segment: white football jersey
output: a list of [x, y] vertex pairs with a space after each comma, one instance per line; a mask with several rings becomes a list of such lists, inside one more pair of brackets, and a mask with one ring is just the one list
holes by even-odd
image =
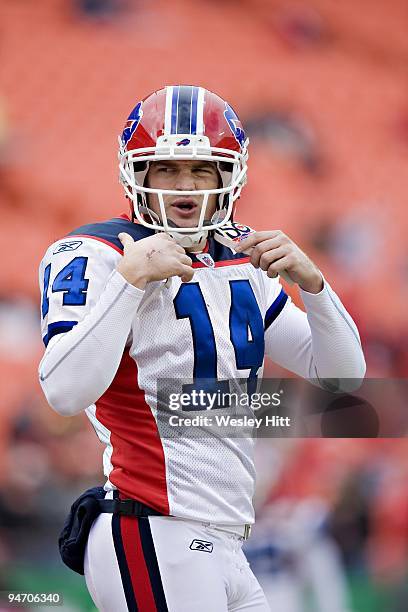
[[[362, 375], [364, 363], [356, 327], [327, 283], [319, 295], [302, 294], [309, 317], [291, 303], [277, 279], [269, 279], [263, 271], [254, 268], [245, 254], [238, 254], [209, 238], [205, 254], [192, 257], [195, 271], [193, 280], [185, 284], [177, 277], [164, 281], [148, 283], [144, 292], [128, 284], [115, 270], [123, 251], [117, 233], [128, 232], [136, 241], [154, 233], [150, 230], [123, 218], [82, 227], [49, 248], [40, 266], [40, 282], [42, 289], [42, 335], [47, 348], [40, 367], [40, 381], [52, 406], [64, 414], [72, 414], [84, 408], [104, 448], [104, 472], [107, 478], [106, 489], [118, 489], [124, 497], [137, 499], [164, 514], [233, 525], [253, 522], [252, 498], [254, 490], [253, 439], [249, 437], [226, 437], [204, 428], [193, 435], [167, 435], [169, 430], [160, 426], [169, 419], [169, 406], [157, 402], [158, 390], [181, 381], [193, 385], [203, 379], [226, 381], [249, 378], [252, 383], [262, 374], [265, 351], [278, 363], [305, 377], [332, 376], [355, 378]], [[198, 407], [190, 415], [210, 413]], [[190, 410], [181, 406], [177, 411], [186, 415]]]

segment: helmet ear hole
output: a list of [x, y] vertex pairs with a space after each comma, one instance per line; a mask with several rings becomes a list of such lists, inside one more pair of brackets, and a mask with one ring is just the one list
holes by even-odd
[[231, 172], [231, 163], [229, 162], [219, 162], [219, 167], [220, 171], [225, 172]]
[[149, 161], [139, 161], [133, 162], [131, 164], [133, 168], [133, 173], [135, 181], [137, 186], [142, 186], [145, 184], [145, 180], [149, 169]]
[[146, 161], [142, 161], [140, 162], [133, 162], [133, 170], [136, 174], [136, 172], [141, 172], [147, 170], [147, 163]]
[[221, 181], [221, 187], [226, 187], [231, 184], [233, 173], [233, 164], [230, 162], [216, 161], [217, 168]]
[[140, 212], [145, 218], [149, 222], [154, 224], [155, 225], [160, 225], [161, 221], [159, 215], [156, 213], [151, 209], [150, 209], [146, 203], [142, 203], [139, 207]]
[[229, 194], [227, 193], [223, 193], [225, 194], [220, 194], [218, 198], [218, 204], [217, 209], [220, 210], [226, 210], [228, 209], [229, 199]]

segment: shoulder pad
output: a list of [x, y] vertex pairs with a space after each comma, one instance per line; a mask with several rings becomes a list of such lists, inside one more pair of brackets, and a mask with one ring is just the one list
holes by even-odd
[[114, 218], [109, 220], [101, 222], [88, 224], [82, 226], [74, 230], [67, 235], [70, 237], [86, 237], [95, 239], [107, 244], [121, 253], [123, 252], [123, 246], [118, 238], [118, 234], [122, 232], [128, 233], [136, 241], [154, 234], [154, 230], [145, 227], [139, 224], [134, 223], [126, 219], [118, 218]]

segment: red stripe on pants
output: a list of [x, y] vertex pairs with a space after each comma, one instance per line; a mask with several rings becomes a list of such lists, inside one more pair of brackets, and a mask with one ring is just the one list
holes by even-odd
[[121, 516], [121, 532], [123, 545], [131, 579], [137, 605], [140, 612], [156, 612], [156, 607], [153, 592], [151, 586], [150, 579], [144, 556], [140, 537], [138, 519], [130, 516]]

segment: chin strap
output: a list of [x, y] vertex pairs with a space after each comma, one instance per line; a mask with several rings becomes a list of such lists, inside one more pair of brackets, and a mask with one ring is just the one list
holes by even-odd
[[208, 237], [208, 230], [202, 230], [192, 234], [180, 233], [176, 231], [167, 232], [177, 243], [185, 249], [191, 250], [194, 249], [204, 248], [206, 242]]
[[225, 210], [216, 210], [211, 219], [212, 220], [205, 220], [203, 224], [203, 229], [192, 233], [185, 233], [177, 232], [178, 225], [170, 219], [168, 219], [168, 224], [176, 230], [168, 232], [170, 236], [174, 238], [179, 245], [186, 249], [192, 250], [195, 249], [199, 252], [203, 249], [208, 238], [209, 231], [205, 229], [205, 227], [220, 222], [225, 218], [226, 212]]
[[[208, 230], [204, 229], [190, 233], [185, 233], [177, 232], [178, 225], [170, 219], [168, 219], [168, 224], [173, 230], [167, 232], [179, 245], [186, 249], [204, 248], [208, 235]], [[156, 213], [146, 206], [140, 206], [139, 210], [146, 216], [150, 217], [151, 222], [160, 224], [160, 218]], [[204, 226], [212, 223], [208, 221], [204, 221]], [[163, 229], [159, 229], [155, 232], [163, 232]]]
[[[198, 231], [190, 233], [185, 233], [177, 232], [178, 225], [170, 219], [168, 219], [168, 225], [175, 229], [168, 232], [168, 234], [181, 246], [185, 249], [191, 250], [195, 249], [199, 250], [203, 249], [207, 240], [209, 232], [204, 228]], [[204, 221], [204, 225], [211, 225], [213, 221]]]

